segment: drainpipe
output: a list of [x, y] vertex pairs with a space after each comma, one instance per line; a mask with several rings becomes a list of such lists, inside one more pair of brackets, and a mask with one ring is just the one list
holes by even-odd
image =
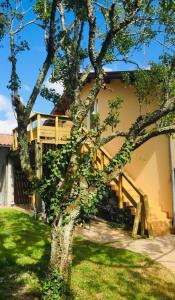
[[172, 203], [173, 205], [172, 204], [173, 212], [173, 226], [175, 226], [175, 157], [174, 153], [175, 155], [175, 150], [173, 144], [173, 140], [171, 136], [170, 136], [169, 140], [170, 150], [170, 156], [171, 168], [171, 172], [172, 188], [172, 201], [173, 199]]

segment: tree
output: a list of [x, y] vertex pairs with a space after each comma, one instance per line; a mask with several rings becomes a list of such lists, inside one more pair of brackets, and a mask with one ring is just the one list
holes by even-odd
[[[2, 6], [5, 22], [10, 38], [12, 72], [9, 87], [12, 92], [12, 103], [17, 113], [21, 166], [32, 182], [35, 178], [30, 163], [27, 136], [27, 126], [32, 108], [39, 93], [44, 97], [61, 106], [66, 99], [69, 116], [73, 123], [70, 142], [57, 151], [49, 150], [45, 158], [45, 175], [37, 187], [46, 207], [46, 212], [51, 228], [51, 245], [50, 274], [44, 288], [44, 299], [70, 299], [71, 261], [72, 239], [75, 225], [78, 219], [90, 212], [105, 194], [106, 187], [131, 158], [133, 152], [148, 140], [161, 134], [171, 133], [175, 131], [174, 114], [175, 108], [174, 27], [174, 19], [175, 5], [174, 1], [152, 1], [148, 0], [116, 1], [68, 0], [60, 1], [39, 0], [34, 3], [33, 9], [37, 18], [24, 24], [24, 13], [20, 13], [6, 0]], [[94, 115], [94, 129], [86, 131], [84, 121], [88, 112], [104, 85], [105, 73], [103, 66], [115, 61], [121, 61], [135, 65], [138, 69], [133, 77], [126, 76], [125, 80], [134, 85], [141, 106], [147, 101], [152, 102], [156, 96], [159, 100], [159, 104], [155, 110], [145, 115], [141, 113], [126, 133], [118, 131], [117, 126], [119, 122], [122, 100], [116, 97], [109, 102], [110, 111], [103, 124], [101, 124], [99, 114]], [[16, 66], [17, 62], [16, 55], [28, 47], [26, 41], [19, 45], [15, 42], [15, 35], [32, 23], [36, 23], [45, 31], [47, 55], [27, 104], [23, 104], [20, 97], [20, 81], [17, 74]], [[150, 44], [153, 39], [164, 47], [158, 64], [152, 63], [150, 71], [140, 70], [136, 61], [130, 57], [131, 50], [136, 51], [145, 43]], [[96, 151], [102, 146], [117, 137], [123, 137], [124, 141], [121, 148], [102, 171], [93, 168], [93, 158]], [[64, 86], [64, 97], [42, 86], [46, 75], [51, 65], [55, 65], [51, 81], [56, 82], [61, 80]], [[96, 76], [91, 89], [84, 102], [81, 98], [81, 92], [92, 69]], [[112, 127], [116, 129], [108, 138], [103, 138], [102, 134], [108, 127]], [[91, 146], [88, 152], [82, 154], [82, 147], [90, 141]], [[19, 25], [16, 30], [12, 28], [14, 17]], [[155, 85], [158, 89], [155, 95]]]
[[[36, 17], [26, 22], [26, 17], [28, 10], [25, 11], [20, 5], [21, 1], [3, 1], [1, 4], [1, 15], [3, 19], [3, 28], [5, 28], [8, 33], [10, 42], [10, 51], [11, 51], [9, 59], [12, 67], [11, 72], [11, 77], [9, 82], [8, 87], [11, 91], [11, 95], [12, 105], [14, 107], [17, 117], [19, 138], [20, 158], [22, 168], [26, 174], [29, 180], [32, 181], [35, 176], [31, 167], [30, 162], [28, 147], [27, 132], [27, 127], [29, 119], [31, 112], [46, 76], [49, 69], [53, 61], [56, 49], [55, 32], [55, 18], [57, 6], [57, 2], [56, 0], [51, 3], [53, 4], [48, 3], [48, 10], [49, 18], [47, 13], [41, 17], [41, 21], [39, 21], [39, 10], [41, 9], [42, 1], [38, 1], [33, 9], [36, 11]], [[39, 26], [47, 32], [47, 54], [42, 66], [35, 84], [26, 105], [22, 101], [20, 95], [21, 82], [17, 72], [17, 58], [19, 53], [26, 50], [29, 50], [29, 46], [27, 40], [18, 41], [17, 38], [23, 29], [33, 24]]]

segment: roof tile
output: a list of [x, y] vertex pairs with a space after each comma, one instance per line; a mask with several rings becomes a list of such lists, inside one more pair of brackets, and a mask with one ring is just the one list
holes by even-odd
[[0, 132], [0, 144], [1, 148], [2, 146], [6, 147], [10, 147], [12, 144], [12, 135], [8, 134], [1, 134]]

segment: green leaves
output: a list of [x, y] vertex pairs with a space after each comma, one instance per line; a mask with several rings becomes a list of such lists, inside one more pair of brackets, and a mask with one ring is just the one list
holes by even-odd
[[46, 27], [50, 20], [50, 16], [52, 1], [46, 0], [37, 0], [35, 4], [33, 6], [33, 10], [37, 15], [42, 22], [43, 22], [43, 26]]
[[22, 41], [18, 44], [15, 45], [15, 54], [19, 54], [18, 53], [26, 50], [30, 50], [28, 42], [25, 40]]
[[1, 41], [4, 35], [6, 30], [6, 23], [5, 25], [6, 20], [5, 16], [2, 15], [4, 14], [0, 15], [0, 39]]
[[53, 102], [55, 105], [58, 104], [61, 97], [62, 96], [57, 93], [57, 91], [56, 93], [54, 89], [48, 89], [45, 85], [41, 90], [40, 95], [47, 100]]
[[173, 97], [175, 94], [175, 82], [174, 75], [175, 77], [174, 62], [174, 58], [172, 57], [164, 56], [162, 57], [163, 63], [157, 63], [159, 64], [152, 63], [151, 66], [150, 70], [140, 70], [136, 71], [134, 77], [133, 82], [132, 82], [135, 88], [136, 94], [141, 104], [153, 102], [152, 101], [156, 99], [155, 98], [156, 96], [159, 100], [159, 104], [160, 103], [164, 101], [165, 94], [169, 97]]
[[105, 120], [104, 123], [107, 125], [112, 127], [112, 129], [117, 127], [118, 123], [119, 123], [120, 109], [123, 102], [123, 99], [117, 96], [118, 97], [112, 98], [114, 99], [109, 100], [108, 104], [109, 106], [109, 111], [108, 115]]
[[87, 10], [86, 1], [82, 0], [65, 0], [64, 3], [65, 1], [65, 6], [68, 11], [72, 10], [81, 21], [86, 21], [87, 19]]
[[49, 273], [48, 273], [45, 281], [43, 282], [41, 292], [42, 290], [42, 299], [44, 300], [48, 300], [48, 294], [49, 296], [49, 300], [56, 300], [61, 299], [60, 296], [62, 293], [64, 283], [59, 270], [55, 268], [54, 270], [49, 270]]
[[11, 78], [7, 86], [7, 88], [13, 91], [14, 91], [20, 88], [21, 86], [21, 82], [17, 74], [13, 74], [12, 73]]

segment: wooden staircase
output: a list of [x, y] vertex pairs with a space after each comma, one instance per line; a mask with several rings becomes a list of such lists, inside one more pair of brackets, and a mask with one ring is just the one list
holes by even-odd
[[[127, 173], [123, 171], [116, 177], [112, 180], [110, 184], [111, 188], [116, 194], [119, 199], [119, 208], [123, 209], [122, 208], [127, 205], [130, 209], [131, 213], [134, 217], [134, 224], [132, 232], [132, 236], [135, 238], [137, 237], [139, 226], [140, 224], [141, 230], [141, 234], [143, 237], [147, 231], [149, 237], [153, 237], [165, 235], [170, 232], [171, 222], [168, 218], [166, 213], [161, 211], [161, 207], [158, 203], [153, 203], [143, 191], [137, 185], [134, 181]], [[104, 147], [102, 147], [95, 152], [93, 163], [95, 168], [101, 170], [106, 166], [107, 166], [111, 157]], [[84, 146], [83, 152], [89, 151], [90, 144]]]
[[[141, 227], [141, 236], [148, 232], [149, 237], [153, 237], [168, 234], [171, 226], [170, 221], [167, 217], [166, 213], [161, 211], [161, 208], [159, 204], [153, 203], [134, 181], [126, 172], [122, 172], [110, 182], [111, 188], [119, 199], [119, 209], [127, 205], [130, 209], [131, 213], [134, 217], [134, 224], [132, 234], [134, 238], [137, 236], [139, 227]], [[30, 122], [28, 126], [28, 137], [29, 143], [35, 143], [36, 145], [49, 144], [55, 145], [68, 143], [70, 139], [70, 132], [72, 125], [72, 123], [67, 116], [59, 116], [36, 113], [30, 118]], [[101, 170], [107, 165], [112, 157], [109, 154], [104, 147], [99, 148], [94, 155], [93, 164], [94, 168]], [[18, 134], [17, 129], [14, 129], [13, 134], [13, 151], [17, 151], [19, 146], [18, 141]], [[92, 145], [92, 141], [90, 139], [82, 148], [82, 152], [87, 152]]]

